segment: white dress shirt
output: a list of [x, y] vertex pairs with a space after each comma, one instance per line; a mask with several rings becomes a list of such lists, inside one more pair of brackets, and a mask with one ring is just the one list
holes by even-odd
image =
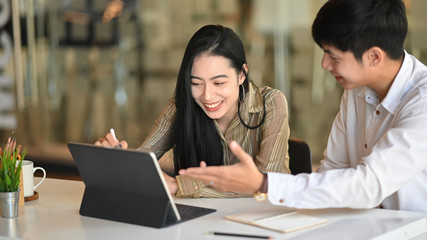
[[270, 203], [298, 208], [330, 208], [339, 207], [362, 208], [372, 208], [381, 204], [383, 208], [427, 212], [427, 68], [414, 57], [405, 52], [404, 61], [388, 93], [381, 103], [372, 88], [364, 87], [344, 91], [340, 105], [340, 111], [335, 118], [321, 165], [316, 173], [308, 174], [301, 174], [294, 176], [288, 174], [268, 173], [268, 196]]

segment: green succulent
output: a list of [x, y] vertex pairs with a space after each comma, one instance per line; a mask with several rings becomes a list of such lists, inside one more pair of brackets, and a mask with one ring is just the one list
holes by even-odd
[[26, 150], [23, 151], [22, 156], [19, 152], [19, 147], [18, 151], [5, 149], [0, 155], [1, 164], [0, 165], [0, 192], [13, 192], [18, 191], [20, 183], [20, 175], [22, 167], [22, 163], [21, 159], [25, 159]]

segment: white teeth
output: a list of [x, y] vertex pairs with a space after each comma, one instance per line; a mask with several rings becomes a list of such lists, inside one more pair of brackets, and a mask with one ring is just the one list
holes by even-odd
[[206, 104], [204, 105], [208, 108], [214, 108], [221, 104], [223, 102], [221, 101], [218, 102], [213, 104]]

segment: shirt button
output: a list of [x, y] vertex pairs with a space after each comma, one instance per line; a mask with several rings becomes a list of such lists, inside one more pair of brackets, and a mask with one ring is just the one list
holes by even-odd
[[367, 148], [367, 144], [365, 143], [364, 147]]
[[379, 109], [378, 111], [377, 109], [376, 114], [379, 115], [380, 113]]
[[285, 200], [281, 199], [280, 198], [279, 203], [283, 203], [284, 201]]

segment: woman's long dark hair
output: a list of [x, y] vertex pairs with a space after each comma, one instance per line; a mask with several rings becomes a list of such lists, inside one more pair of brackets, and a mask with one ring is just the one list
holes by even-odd
[[[186, 48], [178, 76], [175, 92], [175, 101], [177, 112], [172, 127], [172, 135], [171, 140], [174, 147], [174, 155], [175, 173], [177, 174], [179, 170], [191, 167], [199, 166], [200, 161], [204, 161], [209, 165], [223, 165], [223, 147], [213, 119], [209, 118], [196, 102], [193, 99], [191, 88], [191, 70], [195, 57], [202, 53], [206, 53], [213, 56], [221, 56], [227, 58], [230, 62], [231, 66], [236, 70], [236, 76], [242, 69], [247, 78], [243, 83], [245, 92], [248, 88], [248, 82], [247, 73], [242, 66], [247, 63], [244, 48], [240, 39], [234, 31], [229, 28], [219, 25], [206, 25], [197, 31], [190, 40]], [[242, 91], [239, 91], [239, 100], [242, 98]]]

